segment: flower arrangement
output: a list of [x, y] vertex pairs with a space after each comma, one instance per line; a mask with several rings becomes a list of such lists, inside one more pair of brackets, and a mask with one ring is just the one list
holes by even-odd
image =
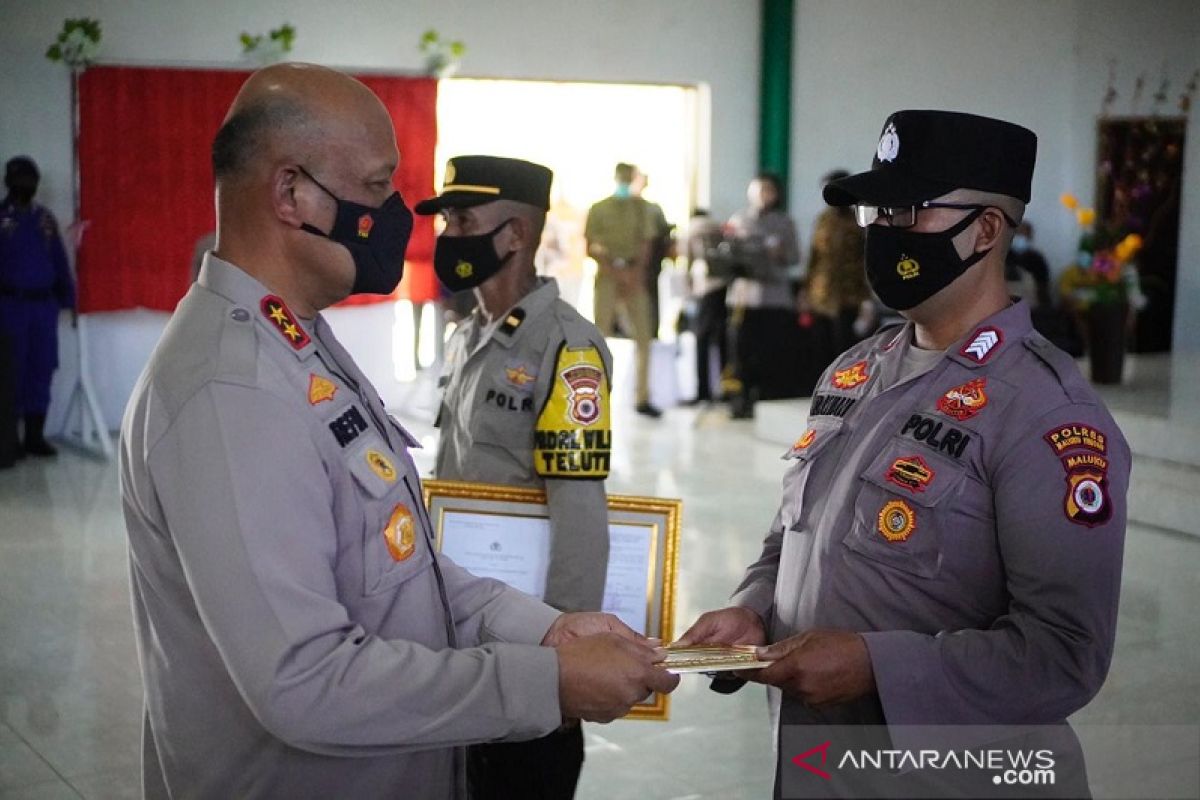
[[90, 18], [69, 19], [64, 20], [63, 28], [56, 39], [48, 48], [45, 54], [46, 58], [53, 62], [63, 62], [74, 71], [81, 71], [93, 63], [98, 52], [102, 35], [100, 21]]
[[242, 32], [238, 38], [243, 48], [243, 55], [249, 56], [264, 64], [268, 64], [280, 60], [291, 51], [296, 34], [296, 29], [291, 25], [286, 23], [266, 34], [251, 35], [247, 32]]
[[451, 41], [443, 39], [435, 29], [429, 29], [421, 37], [419, 41], [419, 50], [425, 58], [425, 70], [429, 75], [444, 79], [451, 77], [457, 72], [462, 58], [466, 50], [465, 44], [460, 40]]
[[1060, 198], [1061, 204], [1073, 214], [1081, 230], [1076, 259], [1068, 267], [1063, 277], [1064, 288], [1083, 309], [1095, 304], [1113, 304], [1126, 302], [1135, 310], [1141, 310], [1147, 302], [1141, 291], [1137, 268], [1134, 259], [1143, 246], [1142, 237], [1136, 233], [1127, 233], [1096, 225], [1096, 213], [1094, 209], [1081, 207], [1076, 197], [1065, 192]]

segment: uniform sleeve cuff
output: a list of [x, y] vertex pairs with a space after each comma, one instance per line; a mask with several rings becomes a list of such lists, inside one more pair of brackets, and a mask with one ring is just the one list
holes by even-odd
[[747, 608], [757, 613], [762, 621], [765, 631], [769, 631], [774, 602], [774, 588], [763, 585], [752, 585], [734, 594], [731, 599], [731, 606]]
[[498, 656], [501, 689], [506, 717], [514, 722], [506, 740], [525, 740], [547, 735], [562, 725], [562, 717], [559, 699], [559, 668], [557, 652], [553, 648], [501, 643], [489, 646]]
[[552, 624], [562, 613], [536, 598], [514, 589], [507, 589], [489, 611], [481, 629], [481, 643], [494, 642], [539, 645]]

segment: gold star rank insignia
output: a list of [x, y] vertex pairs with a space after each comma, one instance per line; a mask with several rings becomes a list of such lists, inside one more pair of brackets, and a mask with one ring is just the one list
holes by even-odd
[[300, 325], [290, 310], [281, 298], [273, 295], [265, 295], [260, 302], [260, 309], [263, 315], [283, 337], [294, 350], [301, 350], [311, 342], [309, 335]]

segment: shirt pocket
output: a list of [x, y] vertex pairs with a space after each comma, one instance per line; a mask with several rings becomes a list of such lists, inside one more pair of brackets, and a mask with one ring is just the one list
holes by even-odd
[[781, 512], [781, 521], [785, 532], [793, 532], [799, 526], [802, 509], [807, 505], [811, 505], [811, 500], [806, 503], [804, 496], [809, 477], [816, 465], [832, 457], [834, 450], [832, 446], [842, 433], [844, 420], [840, 418], [813, 420], [783, 457], [791, 465], [783, 478]]
[[943, 563], [943, 540], [950, 534], [945, 529], [949, 521], [948, 507], [965, 478], [964, 467], [908, 440], [892, 439], [860, 476], [860, 488], [854, 504], [853, 527], [843, 543], [847, 548], [860, 556], [921, 578], [931, 579], [938, 575]]
[[472, 414], [471, 435], [474, 443], [488, 446], [506, 454], [520, 470], [531, 473], [533, 462], [534, 397], [531, 392], [516, 391], [500, 383], [486, 388], [481, 388], [476, 398], [476, 406]]
[[358, 486], [363, 505], [364, 523], [362, 534], [363, 584], [365, 595], [372, 595], [393, 588], [422, 573], [431, 566], [431, 556], [415, 468], [406, 453], [396, 454], [379, 435], [373, 431], [348, 448], [345, 456], [347, 466]]

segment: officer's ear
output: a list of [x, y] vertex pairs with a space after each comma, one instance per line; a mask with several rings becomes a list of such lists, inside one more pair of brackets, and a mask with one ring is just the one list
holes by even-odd
[[1008, 225], [1003, 211], [995, 207], [987, 207], [977, 221], [979, 232], [979, 236], [975, 239], [974, 252], [980, 252], [990, 250], [1000, 243]]
[[509, 224], [510, 235], [509, 244], [511, 247], [512, 251], [520, 251], [530, 248], [531, 226], [529, 219], [522, 215], [513, 215], [512, 221]]
[[269, 189], [273, 212], [277, 219], [289, 226], [297, 229], [306, 223], [315, 225], [323, 230], [332, 226], [320, 213], [321, 192], [308, 181], [295, 165], [276, 166], [271, 175]]

